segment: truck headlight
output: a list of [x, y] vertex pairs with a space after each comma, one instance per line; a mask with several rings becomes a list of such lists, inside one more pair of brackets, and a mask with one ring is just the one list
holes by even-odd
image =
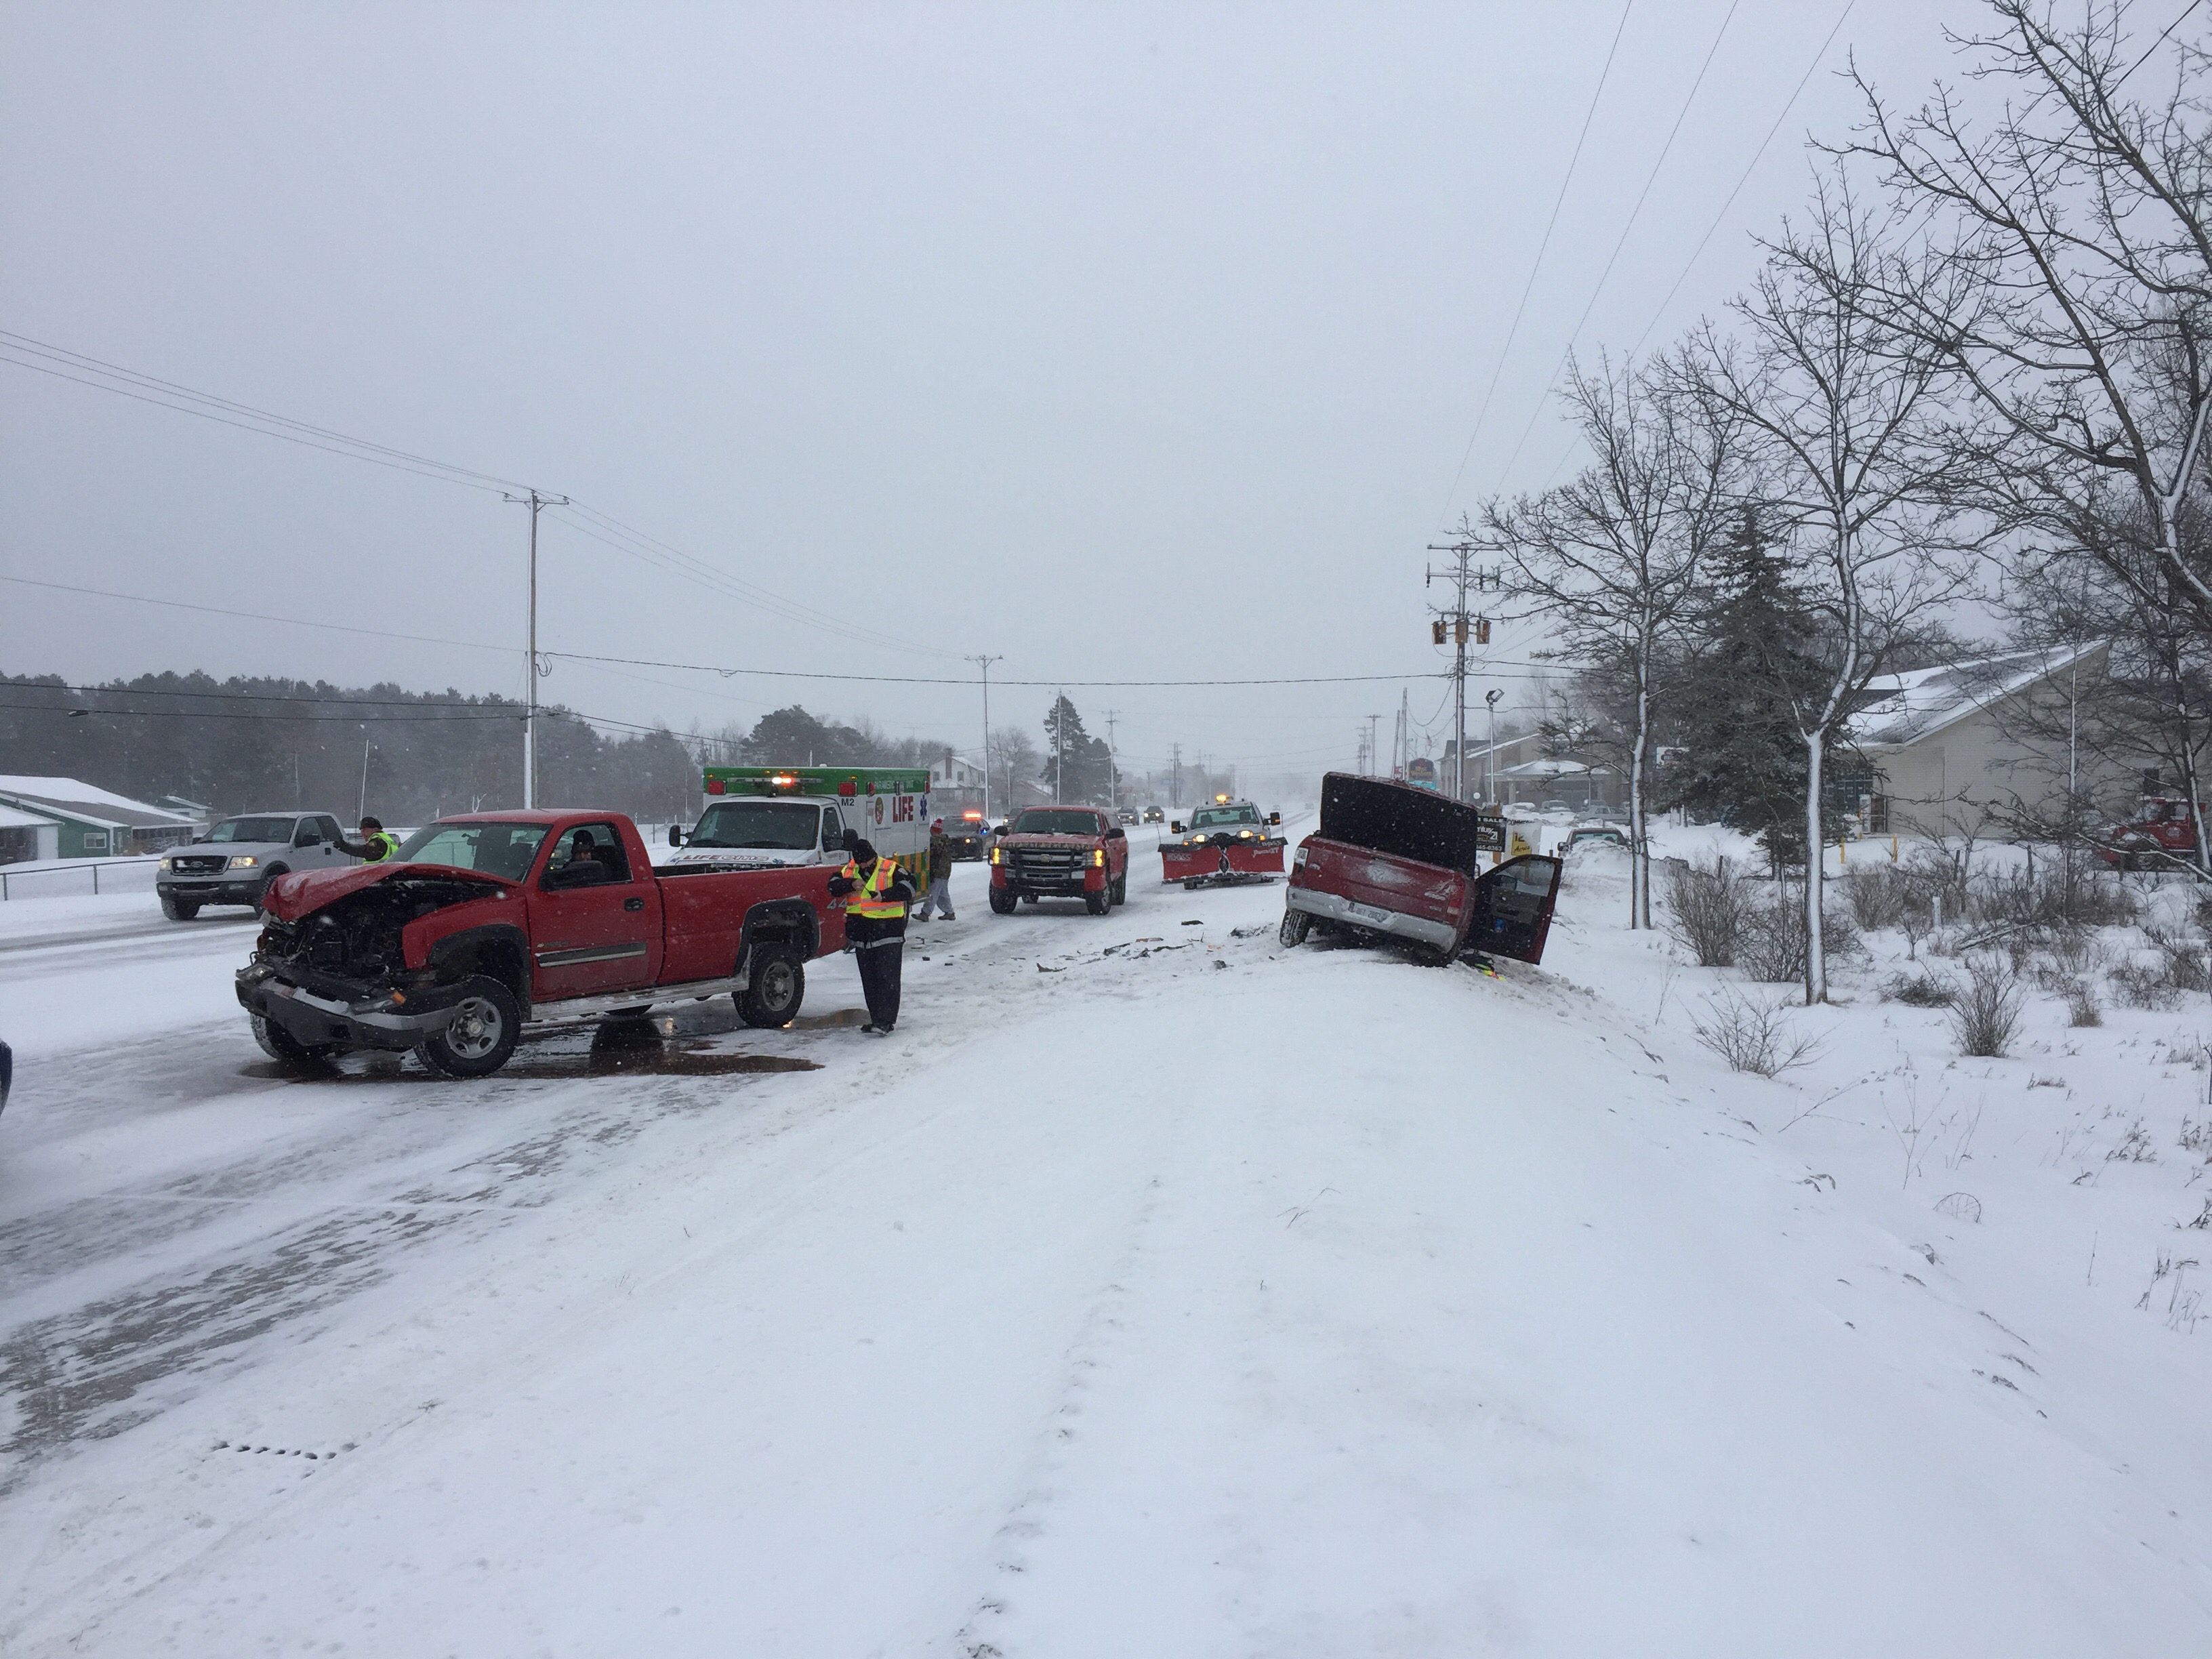
[[254, 855], [238, 855], [228, 859], [228, 867], [231, 869], [252, 868], [257, 866], [258, 860]]
[[1094, 866], [1103, 867], [1108, 860], [1103, 848], [1097, 848], [1093, 851], [1091, 860]]
[[163, 872], [170, 872], [173, 870], [173, 866], [171, 859], [165, 855], [159, 860], [157, 868]]
[[1002, 849], [994, 845], [990, 850], [989, 858], [990, 863], [995, 866], [1003, 863]]

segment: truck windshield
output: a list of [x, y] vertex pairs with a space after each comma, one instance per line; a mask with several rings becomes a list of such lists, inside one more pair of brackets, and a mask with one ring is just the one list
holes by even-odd
[[692, 847], [793, 850], [812, 850], [816, 846], [820, 808], [790, 801], [745, 800], [715, 804], [706, 811], [689, 843]]
[[206, 839], [213, 842], [248, 843], [288, 843], [292, 840], [295, 821], [292, 817], [240, 817], [224, 820], [213, 827]]
[[548, 831], [548, 825], [526, 823], [434, 823], [418, 830], [400, 846], [396, 860], [478, 870], [510, 880], [520, 881], [527, 873]]
[[1256, 808], [1249, 805], [1200, 809], [1193, 815], [1192, 827], [1194, 830], [1255, 824], [1261, 822]]
[[1030, 809], [1018, 814], [1012, 825], [1011, 833], [1017, 836], [1026, 835], [1074, 836], [1097, 837], [1101, 832], [1098, 815], [1091, 811], [1073, 810]]

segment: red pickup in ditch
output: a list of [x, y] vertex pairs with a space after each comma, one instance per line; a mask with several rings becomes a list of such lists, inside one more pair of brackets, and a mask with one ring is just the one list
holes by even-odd
[[605, 811], [458, 815], [418, 830], [388, 862], [282, 876], [270, 887], [253, 961], [236, 975], [236, 991], [266, 1052], [295, 1062], [355, 1049], [414, 1050], [429, 1068], [451, 1077], [494, 1073], [511, 1056], [524, 1023], [642, 1011], [656, 1003], [732, 994], [742, 1018], [756, 1027], [783, 1026], [797, 1015], [805, 992], [805, 963], [844, 945], [843, 908], [827, 894], [831, 866], [720, 869], [708, 861], [657, 874], [633, 822]]
[[1375, 778], [1332, 773], [1324, 778], [1318, 832], [1302, 842], [1294, 856], [1280, 937], [1285, 946], [1296, 947], [1316, 928], [1412, 944], [1431, 961], [1446, 965], [1468, 951], [1500, 955], [1534, 963], [1540, 960], [1555, 903], [1562, 865], [1554, 858], [1524, 854], [1485, 870], [1479, 860], [1503, 828], [1473, 808], [1427, 790]]

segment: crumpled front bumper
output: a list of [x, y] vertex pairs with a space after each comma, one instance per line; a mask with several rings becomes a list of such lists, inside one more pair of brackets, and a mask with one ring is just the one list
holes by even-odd
[[303, 1045], [405, 1051], [445, 1030], [457, 1016], [460, 999], [459, 987], [432, 987], [404, 994], [404, 1002], [387, 994], [356, 999], [316, 994], [280, 978], [268, 964], [258, 963], [239, 970], [234, 982], [239, 1002], [250, 1013], [258, 1015], [281, 1027]]

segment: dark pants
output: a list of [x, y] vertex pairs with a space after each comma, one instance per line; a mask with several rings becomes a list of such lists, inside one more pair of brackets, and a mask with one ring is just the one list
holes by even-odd
[[894, 1026], [899, 1012], [903, 944], [902, 933], [884, 937], [855, 941], [855, 950], [862, 989], [872, 1023], [883, 1030]]

